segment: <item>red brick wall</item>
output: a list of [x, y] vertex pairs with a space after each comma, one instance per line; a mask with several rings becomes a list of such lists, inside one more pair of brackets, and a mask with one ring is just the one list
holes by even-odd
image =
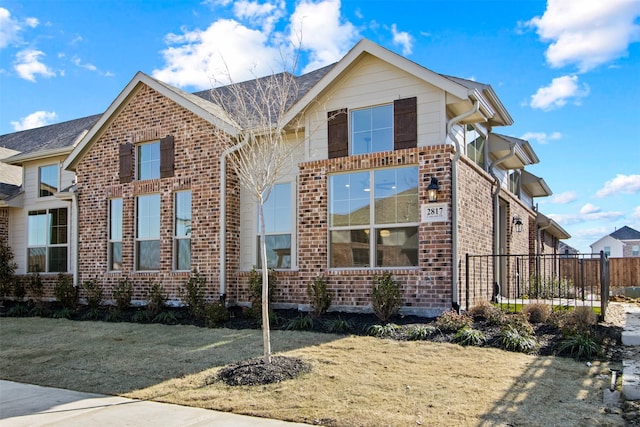
[[[79, 202], [79, 282], [97, 277], [106, 288], [107, 297], [111, 299], [111, 289], [121, 278], [128, 277], [135, 285], [134, 300], [145, 300], [152, 281], [161, 283], [168, 297], [173, 300], [179, 299], [182, 287], [190, 273], [172, 271], [173, 247], [173, 195], [175, 191], [191, 189], [192, 195], [192, 268], [201, 272], [207, 279], [207, 297], [214, 300], [219, 294], [219, 226], [218, 217], [220, 210], [219, 168], [220, 155], [225, 147], [218, 141], [210, 124], [152, 89], [143, 85], [117, 115], [79, 163], [77, 167]], [[175, 137], [175, 177], [119, 184], [119, 144], [127, 142], [137, 143], [156, 140], [169, 134]], [[161, 265], [159, 272], [136, 272], [134, 268], [135, 206], [136, 196], [158, 192], [161, 196]], [[108, 200], [114, 197], [123, 197], [123, 272], [107, 272]], [[238, 270], [239, 202], [239, 191], [236, 180], [229, 171], [226, 191], [229, 216], [227, 223], [228, 273]]]

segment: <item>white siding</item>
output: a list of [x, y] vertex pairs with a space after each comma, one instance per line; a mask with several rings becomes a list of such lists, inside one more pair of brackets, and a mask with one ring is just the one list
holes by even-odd
[[615, 258], [623, 257], [623, 243], [620, 241], [610, 236], [605, 236], [595, 243], [591, 245], [591, 249], [592, 253], [599, 253], [600, 251], [604, 251], [606, 246], [609, 246], [611, 250], [610, 257]]
[[308, 112], [309, 126], [309, 148], [307, 152], [307, 160], [321, 160], [327, 158], [327, 112], [343, 108], [353, 109], [388, 103], [400, 98], [417, 97], [418, 129], [418, 146], [424, 146], [442, 144], [445, 140], [445, 92], [385, 62], [371, 56], [367, 56], [362, 59], [341, 79], [329, 88], [314, 108]]

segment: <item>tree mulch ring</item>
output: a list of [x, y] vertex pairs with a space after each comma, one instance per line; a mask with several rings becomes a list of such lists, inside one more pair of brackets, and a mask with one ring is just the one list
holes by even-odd
[[222, 381], [228, 385], [234, 386], [241, 385], [261, 385], [275, 383], [294, 378], [311, 371], [311, 365], [301, 359], [281, 356], [276, 356], [271, 358], [271, 364], [265, 364], [263, 358], [257, 358], [239, 362], [225, 367], [219, 371], [217, 379]]

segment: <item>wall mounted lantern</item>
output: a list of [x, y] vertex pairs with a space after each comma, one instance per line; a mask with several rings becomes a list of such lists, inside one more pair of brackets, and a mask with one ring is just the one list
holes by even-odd
[[523, 228], [523, 223], [520, 217], [516, 216], [514, 216], [512, 220], [512, 224], [513, 223], [515, 227], [515, 231], [519, 233], [522, 232]]
[[428, 202], [432, 203], [433, 202], [437, 202], [438, 193], [439, 189], [438, 181], [436, 177], [431, 177], [431, 179], [430, 183], [427, 188], [427, 192]]

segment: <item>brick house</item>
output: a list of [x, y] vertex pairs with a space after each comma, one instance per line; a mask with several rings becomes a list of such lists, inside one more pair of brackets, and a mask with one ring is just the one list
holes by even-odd
[[[275, 186], [265, 207], [268, 266], [277, 272], [276, 304], [281, 307], [308, 308], [306, 287], [316, 276], [324, 276], [334, 296], [332, 309], [347, 311], [370, 311], [370, 288], [374, 275], [389, 271], [403, 286], [403, 312], [431, 316], [467, 302], [461, 288], [464, 254], [523, 253], [557, 250], [558, 240], [569, 237], [564, 230], [535, 209], [534, 199], [552, 194], [545, 181], [524, 169], [539, 160], [528, 142], [492, 131], [514, 123], [491, 86], [436, 73], [363, 39], [339, 62], [296, 78], [301, 91], [289, 109], [288, 117], [305, 124], [304, 137], [288, 139], [297, 147], [294, 161]], [[125, 276], [135, 283], [134, 300], [143, 301], [152, 282], [161, 282], [170, 301], [180, 305], [181, 288], [194, 269], [206, 276], [210, 300], [223, 296], [229, 304], [248, 304], [248, 272], [258, 264], [258, 228], [256, 203], [226, 164], [225, 146], [216, 137], [220, 128], [233, 138], [238, 126], [211, 100], [209, 91], [190, 94], [138, 72], [103, 114], [75, 124], [75, 138], [66, 137], [65, 151], [31, 160], [14, 156], [5, 162], [25, 168], [24, 201], [9, 210], [8, 241], [15, 251], [20, 275], [33, 271], [37, 256], [31, 241], [39, 212], [45, 212], [43, 221], [54, 221], [50, 210], [66, 208], [67, 272], [74, 274], [76, 284], [97, 276], [108, 292]], [[45, 207], [37, 196], [28, 204], [26, 194], [49, 183], [39, 164], [59, 164], [55, 203]], [[496, 282], [501, 280], [503, 267], [499, 263], [493, 268]], [[55, 249], [45, 231], [45, 250]], [[0, 136], [1, 146], [15, 134]], [[54, 272], [47, 264], [42, 274]]]

